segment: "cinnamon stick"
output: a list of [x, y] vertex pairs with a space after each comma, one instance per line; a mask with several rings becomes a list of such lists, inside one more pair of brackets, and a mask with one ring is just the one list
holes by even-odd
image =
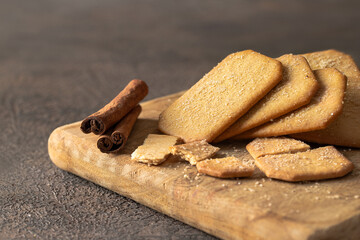
[[147, 95], [148, 91], [148, 87], [146, 83], [142, 80], [134, 79], [109, 103], [97, 112], [85, 118], [81, 124], [81, 129], [84, 133], [88, 133], [92, 132], [97, 135], [100, 135], [104, 133], [123, 118], [127, 114]]
[[120, 151], [124, 146], [139, 115], [142, 109], [140, 105], [137, 105], [134, 109], [129, 112], [121, 121], [99, 138], [97, 142], [97, 146], [101, 152], [106, 153], [116, 153]]

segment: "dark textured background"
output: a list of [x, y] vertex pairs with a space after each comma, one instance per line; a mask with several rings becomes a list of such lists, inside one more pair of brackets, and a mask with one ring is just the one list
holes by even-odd
[[287, 0], [271, 1], [199, 1], [195, 0], [173, 1], [50, 0], [0, 0], [0, 7], [0, 160], [0, 239], [36, 238], [41, 239], [59, 238], [67, 239], [210, 239], [209, 235], [154, 211], [137, 203], [56, 168], [51, 162], [47, 153], [47, 139], [52, 130], [58, 126], [80, 120], [101, 107], [121, 90], [130, 79], [137, 77], [148, 82], [150, 90], [147, 100], [186, 89], [196, 82], [205, 73], [229, 53], [245, 49], [253, 49], [273, 57], [288, 53], [300, 53], [335, 48], [350, 53], [359, 63], [360, 51], [360, 1], [291, 1]]

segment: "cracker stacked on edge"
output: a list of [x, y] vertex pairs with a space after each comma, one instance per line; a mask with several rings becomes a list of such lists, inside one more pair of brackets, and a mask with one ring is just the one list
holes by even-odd
[[243, 133], [233, 138], [236, 139], [252, 138], [261, 137], [278, 136], [311, 131], [317, 130], [325, 128], [340, 115], [343, 107], [343, 102], [346, 85], [346, 77], [337, 70], [333, 68], [316, 70], [315, 74], [320, 84], [320, 88], [309, 104], [273, 121]]
[[234, 124], [218, 137], [214, 141], [219, 142], [234, 136], [270, 121], [299, 108], [309, 103], [319, 88], [319, 85], [308, 63], [304, 57], [290, 54], [286, 54], [276, 59], [281, 62], [283, 66], [283, 76], [282, 81], [261, 100], [242, 117], [237, 120]]
[[201, 140], [212, 141], [244, 114], [257, 102], [261, 99], [274, 87], [279, 83], [282, 78], [282, 66], [280, 62], [251, 50], [247, 50], [229, 55], [200, 80], [181, 97], [160, 114], [158, 127], [163, 133], [180, 137], [186, 142]]

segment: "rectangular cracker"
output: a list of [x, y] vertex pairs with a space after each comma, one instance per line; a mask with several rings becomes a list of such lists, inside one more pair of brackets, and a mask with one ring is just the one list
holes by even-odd
[[351, 56], [339, 51], [333, 50], [326, 50], [328, 51], [323, 51], [305, 54], [303, 55], [309, 62], [312, 69], [317, 69], [329, 67], [334, 67], [347, 76], [347, 87], [342, 114], [333, 122], [326, 129], [322, 130], [292, 135], [295, 138], [323, 144], [330, 144], [360, 148], [360, 79], [360, 72], [355, 62]]
[[319, 87], [316, 79], [307, 61], [304, 57], [290, 54], [286, 54], [276, 59], [281, 62], [283, 66], [283, 77], [282, 81], [244, 115], [240, 118], [223, 133], [215, 139], [215, 142], [219, 142], [258, 126], [281, 116], [309, 103]]
[[317, 130], [326, 128], [342, 111], [344, 95], [346, 86], [346, 77], [337, 70], [333, 68], [328, 68], [314, 71], [320, 85], [320, 88], [309, 104], [295, 111], [277, 119], [272, 122], [265, 124], [234, 137], [234, 139], [238, 139], [262, 137], [278, 136]]
[[227, 157], [223, 158], [209, 159], [197, 163], [196, 165], [198, 172], [203, 173], [207, 175], [222, 178], [248, 177], [252, 175], [254, 171], [254, 165], [250, 165], [245, 163], [240, 159], [235, 157]]
[[255, 163], [258, 168], [265, 173], [267, 177], [293, 182], [300, 181], [317, 180], [341, 177], [349, 173], [354, 169], [354, 165], [332, 146], [327, 146], [303, 152], [292, 154], [269, 155], [261, 157], [255, 159]]
[[280, 62], [256, 52], [249, 50], [233, 53], [228, 56], [200, 80], [181, 97], [160, 114], [158, 127], [163, 132], [170, 135], [179, 136], [187, 142], [199, 140], [204, 140], [210, 142], [223, 132], [227, 128], [248, 111], [253, 105], [267, 94], [282, 78], [282, 67]]
[[170, 152], [174, 155], [175, 155], [179, 156], [185, 160], [190, 162], [191, 165], [196, 165], [197, 162], [207, 159], [215, 155], [220, 149], [209, 144], [206, 141], [202, 140], [184, 144], [172, 146], [170, 148]]
[[247, 150], [254, 159], [260, 157], [267, 155], [272, 155], [288, 153], [293, 153], [306, 151], [310, 149], [310, 146], [300, 141], [294, 139], [282, 137], [275, 138], [257, 138], [253, 140], [253, 141], [246, 145]]
[[165, 135], [149, 134], [142, 145], [137, 148], [131, 155], [131, 159], [139, 162], [146, 163], [150, 165], [158, 165], [165, 161], [170, 154], [169, 146], [170, 147], [180, 142], [180, 139], [177, 137]]

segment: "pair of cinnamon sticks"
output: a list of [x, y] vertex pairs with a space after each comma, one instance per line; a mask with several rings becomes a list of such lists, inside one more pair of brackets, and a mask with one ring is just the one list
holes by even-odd
[[97, 147], [104, 153], [118, 153], [124, 146], [139, 115], [141, 111], [141, 107], [138, 103], [143, 99], [144, 99], [148, 92], [148, 86], [143, 80], [134, 79], [110, 102], [97, 112], [92, 114], [83, 120], [80, 127], [83, 132], [87, 134], [91, 132], [97, 135], [101, 135], [97, 142]]

